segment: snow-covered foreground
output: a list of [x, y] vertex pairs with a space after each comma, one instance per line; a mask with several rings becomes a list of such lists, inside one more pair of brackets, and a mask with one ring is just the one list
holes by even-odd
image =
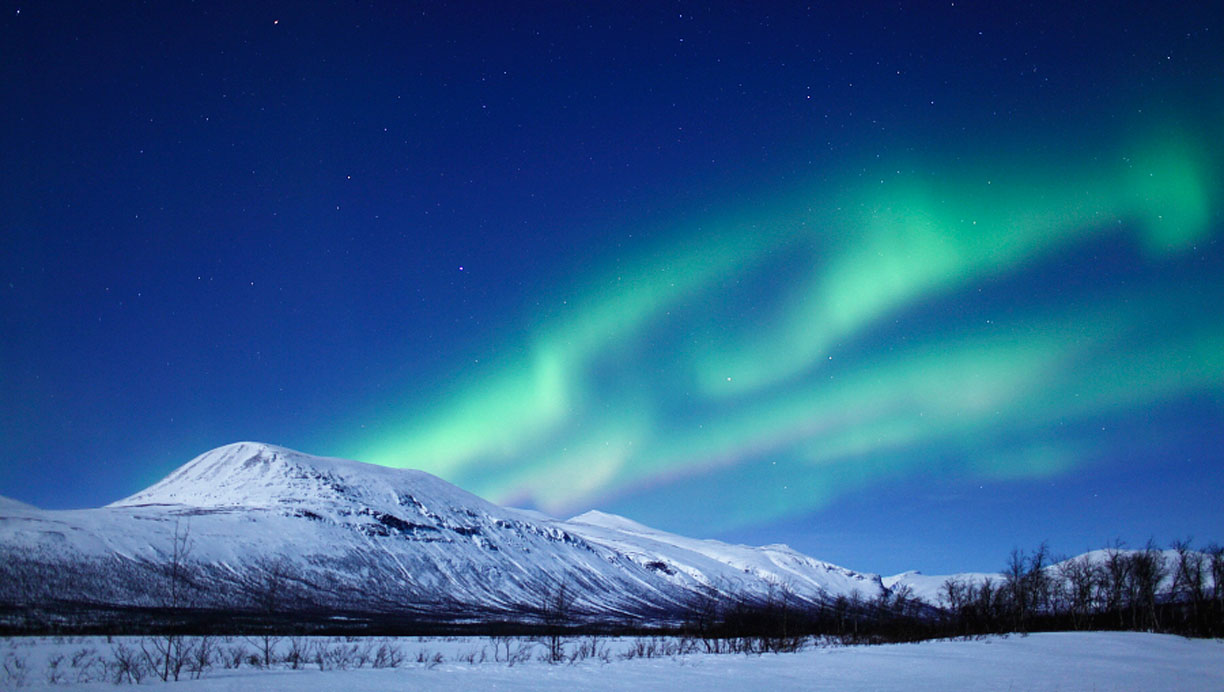
[[[321, 670], [315, 665], [292, 671], [282, 664], [266, 670], [245, 665], [233, 670], [217, 665], [200, 679], [166, 683], [146, 677], [141, 687], [169, 685], [184, 692], [240, 690], [299, 692], [306, 690], [535, 690], [906, 690], [1224, 690], [1224, 641], [1139, 633], [1044, 633], [1033, 635], [876, 646], [836, 647], [809, 646], [797, 653], [755, 655], [694, 653], [630, 658], [625, 655], [634, 649], [676, 647], [675, 640], [572, 640], [566, 645], [571, 652], [581, 645], [596, 643], [596, 655], [572, 664], [551, 665], [535, 658], [512, 665], [493, 661], [507, 651], [538, 656], [545, 651], [543, 643], [481, 638], [399, 639], [388, 642], [405, 656], [398, 668]], [[111, 682], [76, 683], [70, 658], [92, 648], [100, 659], [110, 656], [117, 645], [139, 646], [139, 639], [74, 638], [69, 640], [15, 639], [3, 642], [4, 665], [23, 667], [24, 680], [11, 677], [0, 681], [1, 689], [116, 690]], [[323, 640], [326, 645], [373, 649], [389, 640]], [[256, 647], [248, 640], [215, 640], [219, 652]], [[64, 674], [56, 685], [48, 681], [48, 662], [62, 653], [58, 667]]]

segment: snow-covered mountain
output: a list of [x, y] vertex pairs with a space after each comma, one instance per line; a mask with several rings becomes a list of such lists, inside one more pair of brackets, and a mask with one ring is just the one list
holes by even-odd
[[908, 589], [910, 596], [932, 605], [940, 605], [944, 603], [945, 585], [950, 579], [977, 587], [988, 579], [993, 583], [999, 583], [1003, 578], [1002, 573], [982, 573], [978, 572], [936, 575], [928, 575], [916, 570], [912, 570], [900, 574], [884, 577], [882, 581], [891, 590], [897, 590], [900, 586]]
[[494, 505], [427, 473], [314, 456], [266, 444], [242, 441], [202, 454], [148, 489], [99, 509], [52, 511], [0, 502], [0, 554], [9, 587], [0, 586], [0, 602], [33, 603], [67, 599], [127, 606], [164, 606], [170, 590], [165, 570], [178, 552], [190, 567], [197, 607], [257, 602], [256, 585], [267, 582], [271, 571], [286, 585], [280, 600], [324, 610], [418, 614], [422, 617], [533, 618], [552, 594], [566, 593], [572, 613], [607, 620], [677, 613], [699, 593], [752, 598], [786, 596], [811, 603], [828, 602], [842, 595], [873, 599], [886, 589], [881, 579], [809, 558], [784, 546], [746, 547], [667, 534], [619, 517], [593, 512], [565, 521]]
[[771, 589], [784, 588], [792, 594], [810, 602], [820, 602], [839, 595], [875, 598], [882, 590], [882, 580], [876, 575], [860, 573], [809, 557], [780, 544], [755, 547], [728, 544], [718, 541], [689, 538], [656, 530], [622, 517], [597, 511], [590, 511], [562, 523], [566, 530], [627, 557], [639, 564], [673, 576], [683, 583], [718, 587], [729, 587], [752, 594], [765, 594]]

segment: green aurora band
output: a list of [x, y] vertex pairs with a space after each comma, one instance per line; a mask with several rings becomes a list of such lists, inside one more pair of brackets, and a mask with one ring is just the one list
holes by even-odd
[[[999, 320], [958, 319], [957, 305], [980, 291], [1095, 243], [1118, 245], [1150, 264], [1176, 263], [1213, 238], [1219, 226], [1220, 151], [1185, 131], [1172, 131], [1076, 161], [894, 166], [887, 175], [845, 177], [854, 183], [821, 186], [821, 193], [755, 210], [679, 234], [686, 242], [623, 263], [567, 299], [564, 314], [540, 317], [490, 370], [459, 374], [439, 396], [390, 411], [371, 438], [353, 441], [344, 450], [368, 462], [427, 470], [495, 501], [532, 504], [554, 513], [613, 501], [712, 470], [767, 465], [791, 480], [787, 493], [776, 492], [718, 519], [727, 528], [808, 512], [882, 476], [930, 472], [921, 450], [938, 446], [956, 450], [954, 472], [992, 480], [1061, 474], [1091, 458], [1098, 440], [1052, 433], [1061, 427], [1204, 393], [1217, 395], [1224, 384], [1224, 324], [1210, 307], [1224, 295], [1219, 278], [1191, 277], [1181, 286], [1124, 285], [1043, 300], [1015, 299]], [[896, 334], [902, 322], [936, 305], [940, 324]]]

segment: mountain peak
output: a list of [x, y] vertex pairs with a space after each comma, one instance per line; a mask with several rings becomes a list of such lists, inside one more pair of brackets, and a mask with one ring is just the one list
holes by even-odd
[[147, 505], [180, 505], [196, 507], [273, 507], [291, 505], [309, 505], [323, 508], [356, 502], [366, 506], [386, 504], [398, 505], [404, 496], [421, 493], [436, 497], [451, 498], [460, 503], [484, 501], [422, 471], [390, 468], [343, 459], [315, 456], [271, 444], [247, 441], [229, 444], [201, 454], [145, 490], [109, 505], [113, 507]]
[[37, 510], [38, 508], [32, 505], [4, 496], [0, 496], [0, 510]]
[[121, 506], [160, 504], [176, 504], [198, 506], [239, 505], [271, 499], [269, 491], [286, 489], [288, 478], [297, 461], [307, 455], [270, 444], [249, 441], [229, 444], [201, 454], [169, 474], [166, 478], [144, 490], [110, 505]]
[[622, 516], [595, 510], [591, 510], [571, 518], [567, 522], [606, 528], [633, 533], [660, 533], [654, 529]]

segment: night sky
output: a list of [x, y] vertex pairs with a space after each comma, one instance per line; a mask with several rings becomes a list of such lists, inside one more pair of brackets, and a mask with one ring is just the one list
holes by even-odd
[[1111, 541], [1224, 540], [1224, 8], [1216, 2], [956, 3], [522, 3], [4, 2], [0, 30], [0, 494], [48, 508], [99, 506], [140, 490], [204, 450], [243, 439], [431, 472], [495, 502], [567, 516], [595, 507], [685, 535], [790, 546], [851, 568], [882, 572], [999, 569], [1013, 546], [1074, 554]]

